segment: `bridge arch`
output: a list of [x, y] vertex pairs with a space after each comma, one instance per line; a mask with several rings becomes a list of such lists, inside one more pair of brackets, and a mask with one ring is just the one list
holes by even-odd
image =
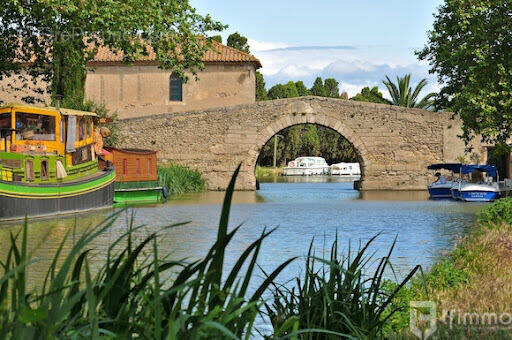
[[[458, 137], [461, 133], [461, 123], [448, 112], [433, 112], [387, 105], [311, 96], [258, 102], [251, 104], [217, 108], [207, 110], [175, 113], [164, 113], [122, 120], [119, 124], [119, 133], [123, 140], [123, 147], [157, 150], [160, 163], [168, 161], [186, 165], [201, 172], [210, 190], [222, 190], [226, 188], [233, 172], [240, 162], [243, 167], [237, 181], [237, 190], [253, 190], [257, 187], [254, 169], [261, 149], [272, 136], [290, 126], [309, 123], [327, 127], [339, 133], [350, 142], [359, 154], [364, 174], [362, 190], [417, 190], [426, 188], [426, 165], [434, 163], [455, 162], [457, 157], [464, 154], [465, 145]], [[475, 142], [474, 148], [485, 160], [485, 147]]]
[[254, 170], [257, 164], [257, 161], [262, 149], [271, 138], [283, 130], [296, 125], [307, 124], [313, 124], [329, 128], [337, 132], [349, 142], [357, 154], [361, 169], [362, 174], [361, 178], [364, 178], [365, 168], [366, 163], [369, 163], [370, 153], [363, 142], [352, 129], [341, 122], [333, 119], [324, 114], [313, 114], [307, 113], [305, 114], [294, 114], [280, 117], [263, 128], [255, 144], [249, 153], [249, 157], [244, 162]]

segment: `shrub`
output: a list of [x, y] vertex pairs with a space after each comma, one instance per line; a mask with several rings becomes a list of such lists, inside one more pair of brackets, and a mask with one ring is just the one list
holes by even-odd
[[496, 201], [490, 205], [482, 209], [478, 214], [478, 222], [481, 224], [485, 224], [492, 225], [505, 223], [512, 224], [512, 198], [504, 198]]
[[186, 193], [187, 192], [200, 192], [205, 190], [205, 180], [202, 178], [200, 173], [185, 166], [175, 164], [159, 165], [158, 170], [159, 185], [167, 189], [170, 195]]

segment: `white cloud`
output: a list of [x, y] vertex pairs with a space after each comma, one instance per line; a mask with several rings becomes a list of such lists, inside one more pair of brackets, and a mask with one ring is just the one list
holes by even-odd
[[394, 80], [398, 76], [402, 76], [408, 73], [412, 74], [412, 86], [422, 78], [427, 78], [429, 84], [425, 91], [439, 91], [435, 76], [428, 74], [428, 65], [417, 60], [413, 48], [400, 48], [381, 46], [365, 46], [361, 47], [347, 46], [287, 46], [283, 43], [273, 43], [259, 42], [259, 50], [252, 49], [254, 55], [258, 57], [262, 63], [263, 67], [260, 71], [264, 74], [267, 87], [271, 87], [277, 83], [284, 83], [290, 81], [302, 80], [310, 87], [317, 76], [324, 78], [333, 77], [339, 81], [341, 91], [347, 91], [351, 97], [359, 92], [365, 86], [379, 86], [381, 90], [385, 90], [382, 81], [387, 75]]
[[248, 43], [252, 52], [256, 52], [268, 50], [272, 50], [281, 48], [285, 48], [289, 46], [287, 44], [279, 42], [272, 42], [260, 41], [248, 38]]

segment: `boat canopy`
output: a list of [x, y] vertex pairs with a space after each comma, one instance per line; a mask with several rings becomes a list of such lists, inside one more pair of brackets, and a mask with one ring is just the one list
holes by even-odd
[[426, 168], [429, 170], [449, 170], [458, 173], [463, 165], [459, 163], [441, 163], [437, 164], [430, 165]]
[[0, 109], [8, 108], [18, 110], [29, 110], [36, 109], [40, 111], [59, 112], [63, 115], [70, 116], [88, 116], [97, 117], [96, 113], [71, 109], [63, 108], [58, 109], [54, 107], [41, 107], [34, 105], [27, 104], [23, 104], [7, 103], [9, 104], [0, 105]]
[[95, 117], [97, 116], [96, 113], [84, 111], [77, 110], [71, 109], [61, 108], [60, 110], [61, 114], [69, 116], [90, 116]]
[[497, 178], [497, 170], [496, 166], [492, 165], [486, 165], [473, 164], [469, 165], [463, 165], [460, 171], [464, 174], [468, 174], [473, 172], [476, 171], [484, 172], [488, 174], [494, 178]]

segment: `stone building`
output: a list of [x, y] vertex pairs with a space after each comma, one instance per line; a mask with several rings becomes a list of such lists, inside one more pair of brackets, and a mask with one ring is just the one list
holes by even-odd
[[[184, 111], [197, 110], [251, 103], [255, 103], [255, 71], [261, 67], [259, 60], [251, 55], [212, 40], [212, 48], [202, 57], [206, 68], [198, 73], [198, 80], [189, 72], [189, 81], [184, 83], [170, 70], [159, 69], [155, 54], [152, 51], [138, 61], [130, 64], [122, 63], [122, 55], [114, 53], [107, 48], [101, 48], [95, 57], [88, 65], [90, 69], [87, 75], [85, 87], [85, 97], [100, 103], [105, 103], [108, 109], [118, 114], [119, 118], [133, 118], [152, 114], [169, 113]], [[19, 101], [20, 93], [14, 94], [10, 90], [6, 82], [14, 82], [18, 80], [7, 78], [0, 82], [0, 100], [7, 102], [14, 102]], [[49, 103], [49, 97], [33, 94]]]

